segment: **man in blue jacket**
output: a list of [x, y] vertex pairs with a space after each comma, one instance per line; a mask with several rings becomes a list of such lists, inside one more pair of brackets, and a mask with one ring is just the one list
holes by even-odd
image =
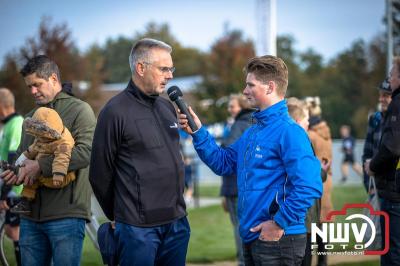
[[306, 240], [306, 233], [305, 220], [307, 209], [313, 204], [314, 200], [322, 196], [322, 184], [320, 174], [321, 169], [319, 161], [314, 155], [310, 142], [305, 131], [290, 118], [284, 97], [287, 89], [288, 81], [288, 71], [286, 65], [281, 59], [274, 56], [264, 56], [251, 59], [245, 68], [246, 74], [246, 86], [243, 92], [252, 106], [257, 109], [253, 116], [255, 123], [237, 141], [225, 148], [218, 147], [213, 138], [201, 124], [200, 120], [193, 111], [189, 109], [199, 129], [195, 132], [190, 131], [185, 114], [179, 115], [181, 127], [193, 136], [194, 147], [202, 160], [218, 175], [226, 176], [236, 174], [238, 178], [238, 214], [240, 222], [240, 234], [244, 244], [244, 255], [246, 265], [300, 265], [305, 252]]

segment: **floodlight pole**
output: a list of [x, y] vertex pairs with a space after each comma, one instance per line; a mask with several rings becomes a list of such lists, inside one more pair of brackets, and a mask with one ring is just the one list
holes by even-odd
[[388, 77], [391, 67], [393, 59], [393, 23], [392, 0], [386, 0], [386, 8], [387, 28], [387, 58], [386, 71]]
[[257, 56], [266, 55], [276, 55], [276, 45], [277, 25], [276, 4], [276, 0], [256, 0], [256, 21], [257, 31], [256, 52]]

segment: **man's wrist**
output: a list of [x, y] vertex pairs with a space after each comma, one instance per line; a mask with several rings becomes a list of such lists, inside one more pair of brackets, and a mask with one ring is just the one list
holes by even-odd
[[271, 220], [270, 220], [272, 224], [273, 224], [281, 229], [283, 228], [272, 218]]
[[280, 212], [278, 212], [270, 219], [273, 220], [276, 225], [283, 230], [284, 230], [285, 221]]

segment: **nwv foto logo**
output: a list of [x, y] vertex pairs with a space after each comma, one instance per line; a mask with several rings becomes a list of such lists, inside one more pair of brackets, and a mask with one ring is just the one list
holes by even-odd
[[[348, 248], [359, 251], [363, 250], [365, 255], [378, 255], [387, 254], [389, 247], [389, 219], [388, 214], [382, 211], [375, 211], [370, 204], [347, 204], [339, 211], [333, 211], [328, 214], [327, 219], [328, 221], [332, 221], [334, 216], [345, 216], [343, 223], [337, 222], [322, 223], [320, 227], [315, 223], [311, 223], [311, 249], [313, 250], [317, 248], [317, 235], [321, 238], [326, 250], [347, 250]], [[377, 230], [372, 220], [367, 215], [361, 214], [355, 214], [347, 215], [347, 209], [363, 209], [365, 208], [369, 211], [371, 215], [375, 215], [382, 216], [385, 222], [385, 234], [382, 240], [382, 250], [366, 250], [374, 241], [377, 234]], [[350, 244], [350, 237], [353, 236], [355, 240], [356, 244]], [[357, 220], [362, 222], [356, 222]]]

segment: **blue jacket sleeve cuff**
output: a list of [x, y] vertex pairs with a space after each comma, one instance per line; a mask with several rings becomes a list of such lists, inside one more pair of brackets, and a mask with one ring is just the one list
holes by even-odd
[[285, 232], [285, 228], [287, 228], [289, 224], [288, 223], [288, 222], [282, 214], [282, 213], [278, 211], [274, 216], [273, 219]]
[[202, 126], [202, 127], [192, 134], [193, 141], [194, 143], [198, 142], [203, 139], [206, 138], [207, 134], [207, 130]]

